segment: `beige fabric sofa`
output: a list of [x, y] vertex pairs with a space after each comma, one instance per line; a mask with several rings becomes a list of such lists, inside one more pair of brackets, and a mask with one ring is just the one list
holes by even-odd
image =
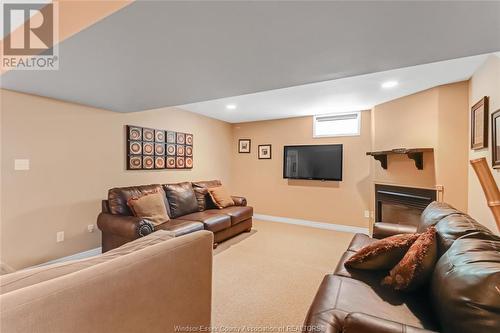
[[0, 276], [0, 332], [175, 332], [177, 327], [209, 327], [211, 312], [212, 254], [213, 233], [207, 231], [200, 231], [180, 237], [173, 238], [168, 231], [159, 231], [101, 255], [87, 259], [55, 264], [21, 271]]

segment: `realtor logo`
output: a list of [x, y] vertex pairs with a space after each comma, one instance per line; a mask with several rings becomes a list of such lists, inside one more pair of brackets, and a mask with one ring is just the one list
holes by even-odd
[[3, 3], [3, 29], [6, 36], [4, 40], [2, 60], [2, 68], [12, 70], [49, 70], [58, 69], [57, 34], [58, 28], [56, 24], [57, 20], [56, 4], [52, 3]]

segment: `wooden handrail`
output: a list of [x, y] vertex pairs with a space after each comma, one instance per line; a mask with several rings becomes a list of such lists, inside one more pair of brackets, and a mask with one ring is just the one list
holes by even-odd
[[496, 222], [497, 228], [500, 232], [500, 192], [485, 158], [484, 157], [477, 159], [471, 160], [470, 163], [474, 170], [479, 180], [486, 197], [487, 204], [492, 212]]

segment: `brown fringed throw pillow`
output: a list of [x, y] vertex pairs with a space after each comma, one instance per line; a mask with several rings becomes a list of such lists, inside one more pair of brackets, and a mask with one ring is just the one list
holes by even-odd
[[413, 290], [425, 283], [429, 278], [433, 271], [437, 258], [437, 245], [435, 227], [430, 227], [426, 232], [422, 233], [418, 239], [412, 244], [408, 251], [398, 264], [391, 270], [388, 276], [383, 279], [382, 284], [390, 286], [396, 290], [407, 291]]
[[368, 270], [389, 269], [399, 262], [413, 243], [419, 238], [420, 234], [401, 234], [388, 237], [374, 242], [361, 248], [360, 250], [346, 261], [344, 265], [349, 268], [363, 269]]

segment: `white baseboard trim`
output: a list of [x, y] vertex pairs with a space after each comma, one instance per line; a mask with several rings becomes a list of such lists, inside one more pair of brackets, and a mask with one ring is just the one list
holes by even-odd
[[253, 216], [255, 219], [273, 222], [285, 223], [289, 224], [298, 225], [317, 228], [322, 229], [332, 230], [344, 232], [357, 233], [361, 233], [369, 235], [369, 228], [366, 228], [351, 226], [335, 224], [308, 220], [291, 218], [274, 216], [261, 214], [254, 214]]
[[100, 247], [81, 252], [68, 256], [56, 259], [40, 264], [28, 267], [29, 268], [34, 268], [42, 266], [50, 265], [51, 264], [75, 260], [83, 259], [98, 255], [102, 253], [102, 249], [103, 248]]

